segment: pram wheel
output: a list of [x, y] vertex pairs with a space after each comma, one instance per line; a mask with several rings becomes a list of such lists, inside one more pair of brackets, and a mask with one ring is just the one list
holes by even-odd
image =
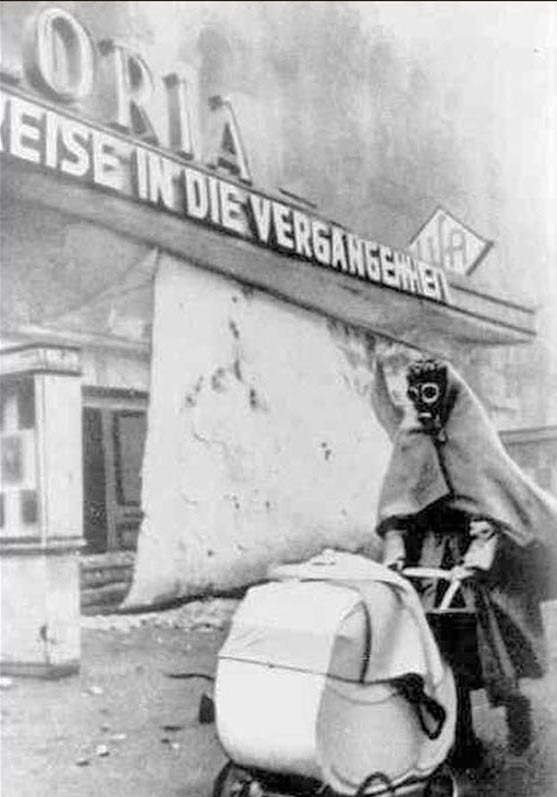
[[427, 782], [423, 793], [423, 797], [458, 797], [459, 793], [458, 786], [455, 778], [448, 766], [442, 764], [429, 778]]
[[222, 769], [215, 780], [213, 790], [213, 797], [260, 797], [263, 792], [258, 782], [254, 780], [248, 772], [237, 767], [233, 762], [229, 761]]

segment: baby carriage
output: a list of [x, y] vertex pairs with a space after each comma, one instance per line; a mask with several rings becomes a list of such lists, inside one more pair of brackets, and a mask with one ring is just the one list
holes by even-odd
[[441, 656], [417, 595], [408, 580], [363, 557], [339, 552], [328, 552], [305, 563], [275, 568], [270, 574], [271, 582], [250, 589], [235, 614], [229, 635], [219, 654], [215, 691], [217, 733], [229, 760], [215, 781], [213, 797], [318, 797], [356, 797], [418, 795], [426, 797], [458, 797], [457, 783], [445, 762], [455, 737], [456, 697], [453, 674]]

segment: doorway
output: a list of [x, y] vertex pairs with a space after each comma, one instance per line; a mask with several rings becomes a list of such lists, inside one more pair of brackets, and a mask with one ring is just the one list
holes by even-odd
[[86, 543], [85, 554], [95, 554], [113, 551], [132, 551], [136, 549], [138, 532], [142, 517], [141, 504], [141, 472], [147, 425], [147, 395], [125, 391], [107, 391], [89, 389], [84, 391], [83, 412], [83, 477], [84, 499], [83, 509], [84, 535]]

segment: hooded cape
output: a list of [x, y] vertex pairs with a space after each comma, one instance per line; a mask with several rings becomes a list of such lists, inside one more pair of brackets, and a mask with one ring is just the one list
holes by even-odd
[[[439, 440], [427, 433], [413, 414], [405, 413], [394, 434], [392, 454], [384, 480], [378, 506], [378, 533], [384, 531], [393, 520], [415, 516], [441, 499], [452, 508], [473, 516], [486, 518], [496, 523], [499, 529], [518, 546], [525, 547], [537, 541], [552, 553], [549, 577], [556, 575], [557, 549], [557, 500], [537, 486], [514, 462], [507, 454], [492, 423], [475, 395], [449, 364], [447, 389], [441, 414], [444, 433]], [[384, 377], [378, 375], [378, 389], [385, 391]], [[384, 397], [378, 400], [384, 406]]]

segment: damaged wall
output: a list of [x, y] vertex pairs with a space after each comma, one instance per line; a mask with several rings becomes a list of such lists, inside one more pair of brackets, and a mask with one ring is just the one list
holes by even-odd
[[378, 493], [391, 446], [371, 407], [374, 340], [336, 323], [163, 255], [156, 282], [151, 393], [144, 464], [142, 505], [145, 515], [140, 536], [135, 576], [127, 605], [139, 605], [219, 589], [228, 589], [262, 577], [269, 562], [304, 557], [328, 545], [354, 549], [365, 545], [372, 555], [375, 550], [373, 531]]

